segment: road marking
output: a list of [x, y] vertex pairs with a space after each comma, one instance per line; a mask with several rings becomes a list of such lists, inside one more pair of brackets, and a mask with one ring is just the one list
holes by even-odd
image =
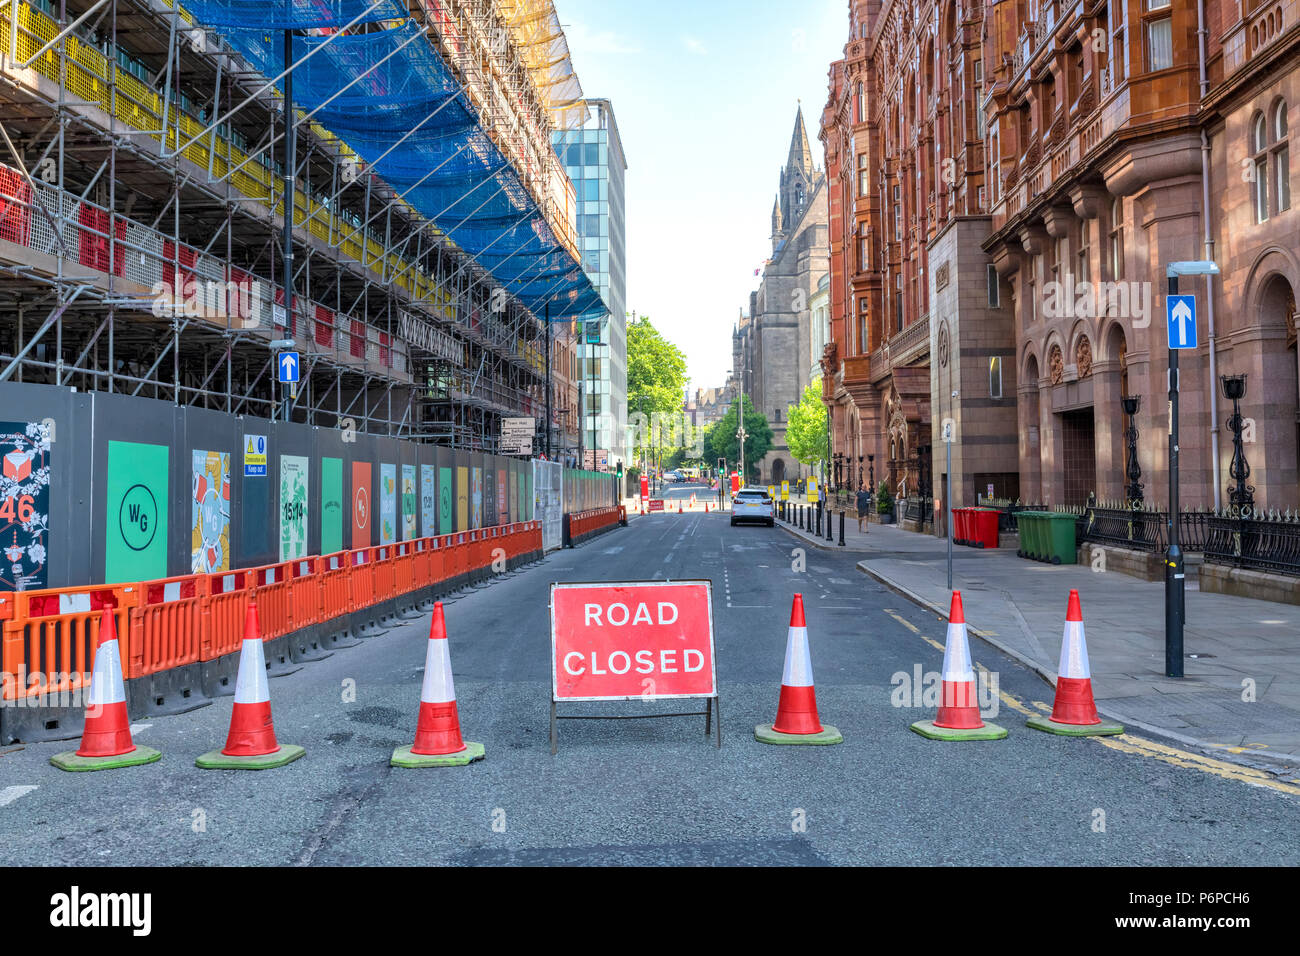
[[150, 723], [141, 723], [139, 724], [131, 724], [129, 729], [132, 734], [138, 733], [149, 728], [153, 725]]
[[[1097, 736], [1082, 738], [1114, 750], [1217, 776], [1224, 779], [1300, 796], [1300, 786], [1279, 780], [1267, 772], [1215, 759], [1211, 757], [1190, 752], [1126, 733], [1113, 736]], [[1008, 707], [1025, 716], [1035, 716], [1035, 711], [1007, 692], [999, 690], [999, 698]], [[919, 633], [917, 629], [892, 610], [885, 608], [885, 612], [937, 649], [944, 651], [944, 645]], [[1050, 713], [1051, 709], [1045, 702], [1034, 700], [1033, 704], [1039, 713]], [[991, 672], [983, 664], [975, 663], [977, 669], [986, 674]]]
[[38, 785], [16, 785], [6, 787], [0, 791], [0, 807], [6, 806], [14, 802], [32, 791], [38, 789]]
[[920, 634], [919, 629], [910, 622], [905, 619], [895, 611], [891, 609], [885, 609], [885, 613], [893, 618], [898, 622], [915, 634]]
[[623, 549], [623, 546], [616, 546], [606, 549], [603, 553], [606, 555], [612, 555], [620, 553]]

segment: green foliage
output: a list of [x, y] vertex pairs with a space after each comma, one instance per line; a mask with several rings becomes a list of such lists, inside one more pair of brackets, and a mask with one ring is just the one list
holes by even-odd
[[883, 515], [888, 514], [892, 514], [894, 509], [894, 500], [889, 491], [888, 485], [886, 481], [882, 480], [879, 484], [877, 491], [877, 512]]
[[684, 443], [689, 446], [692, 435], [677, 435], [682, 425], [675, 420], [666, 427], [653, 427], [659, 415], [673, 415], [681, 411], [686, 381], [686, 357], [681, 349], [663, 337], [647, 317], [627, 326], [627, 404], [632, 441], [638, 454], [644, 458], [647, 450], [674, 448]]
[[817, 377], [805, 390], [799, 404], [789, 406], [786, 436], [787, 444], [794, 458], [803, 464], [808, 465], [825, 460], [828, 447], [828, 422], [827, 409], [821, 398], [821, 378]]
[[[704, 441], [707, 462], [715, 466], [717, 458], [726, 458], [729, 468], [739, 460], [739, 449], [737, 407], [734, 401], [723, 418], [706, 429]], [[764, 457], [771, 448], [773, 433], [766, 417], [756, 410], [746, 395], [743, 399], [744, 409], [744, 423], [747, 436], [745, 442], [745, 463], [744, 480], [748, 482], [754, 471], [754, 465]]]

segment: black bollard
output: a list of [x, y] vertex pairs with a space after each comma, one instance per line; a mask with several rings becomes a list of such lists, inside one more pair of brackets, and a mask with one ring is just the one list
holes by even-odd
[[822, 525], [823, 509], [820, 500], [817, 504], [816, 513], [816, 536], [820, 539], [822, 531]]
[[832, 514], [828, 506], [826, 513], [826, 540], [833, 543], [834, 540], [832, 526]]
[[845, 547], [845, 515], [844, 511], [841, 511], [839, 517], [839, 547]]

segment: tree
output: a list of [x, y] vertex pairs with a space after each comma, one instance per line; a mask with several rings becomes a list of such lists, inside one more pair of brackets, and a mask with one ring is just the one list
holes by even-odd
[[827, 409], [821, 398], [821, 378], [818, 377], [805, 389], [800, 404], [789, 406], [786, 436], [787, 444], [794, 458], [807, 466], [825, 460], [828, 446], [828, 422]]
[[663, 337], [646, 316], [627, 326], [627, 395], [629, 423], [634, 429], [632, 442], [639, 452], [652, 448], [665, 448], [681, 441], [680, 428], [669, 422], [667, 427], [653, 427], [662, 416], [670, 416], [681, 412], [686, 382], [686, 357], [680, 348]]
[[[755, 464], [763, 458], [771, 448], [773, 436], [771, 428], [765, 416], [756, 410], [746, 395], [743, 399], [744, 408], [745, 442], [745, 464], [744, 477], [747, 482], [754, 471]], [[725, 458], [730, 466], [739, 460], [739, 446], [736, 403], [733, 402], [724, 416], [705, 431], [706, 461], [715, 462], [717, 458]]]

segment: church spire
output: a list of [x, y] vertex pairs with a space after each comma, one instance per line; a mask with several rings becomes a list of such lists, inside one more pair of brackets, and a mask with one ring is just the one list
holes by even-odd
[[797, 169], [802, 170], [806, 178], [810, 181], [814, 171], [813, 159], [800, 102], [797, 113], [786, 168], [787, 174]]

